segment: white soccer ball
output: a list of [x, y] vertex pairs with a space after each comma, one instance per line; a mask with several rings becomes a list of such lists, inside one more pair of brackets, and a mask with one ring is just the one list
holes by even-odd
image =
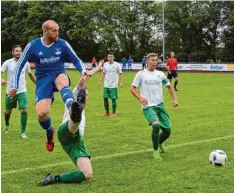
[[215, 150], [211, 152], [209, 156], [209, 160], [211, 164], [212, 163], [214, 165], [221, 166], [225, 165], [225, 164], [227, 161], [227, 156], [225, 152], [221, 150]]

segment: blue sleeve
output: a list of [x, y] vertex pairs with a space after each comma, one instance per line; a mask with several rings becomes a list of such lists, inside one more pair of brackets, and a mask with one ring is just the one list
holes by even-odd
[[32, 51], [32, 44], [30, 43], [28, 43], [23, 52], [18, 62], [18, 64], [16, 68], [15, 67], [15, 72], [13, 80], [12, 87], [14, 89], [18, 89], [19, 85], [19, 80], [21, 72], [31, 55]]
[[84, 65], [82, 61], [76, 54], [69, 43], [66, 41], [65, 42], [66, 48], [69, 59], [74, 65], [76, 69], [80, 72], [84, 71], [85, 69]]

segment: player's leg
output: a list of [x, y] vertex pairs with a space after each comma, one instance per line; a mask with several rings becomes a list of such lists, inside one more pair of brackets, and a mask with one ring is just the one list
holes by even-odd
[[21, 113], [21, 132], [20, 136], [24, 139], [27, 139], [28, 138], [25, 133], [27, 122], [28, 113], [27, 115], [28, 101], [28, 97], [26, 92], [24, 92], [19, 94], [18, 95], [18, 99], [19, 109]]
[[168, 139], [171, 133], [171, 130], [165, 129], [166, 128], [161, 128], [161, 131], [159, 141], [159, 147], [162, 153], [168, 153], [169, 151], [168, 147], [167, 147], [162, 143], [164, 142]]
[[110, 115], [109, 110], [109, 103], [108, 98], [110, 98], [110, 93], [108, 92], [110, 92], [109, 88], [105, 88], [105, 86], [103, 92], [104, 103], [105, 113], [101, 115], [103, 116], [106, 117], [104, 116], [109, 116]]
[[48, 151], [53, 151], [54, 147], [54, 138], [53, 140], [54, 133], [55, 131], [53, 127], [52, 129], [50, 114], [52, 99], [50, 98], [46, 98], [41, 100], [36, 103], [36, 110], [38, 118], [39, 123], [41, 126], [46, 132], [47, 139], [46, 140], [46, 147]]
[[160, 127], [160, 123], [158, 119], [157, 114], [155, 107], [150, 107], [143, 109], [143, 112], [150, 126], [151, 124], [152, 128], [152, 136], [153, 150], [154, 148], [153, 155], [154, 159], [158, 161], [160, 161], [163, 159], [160, 157], [159, 150], [159, 137]]
[[56, 89], [53, 81], [53, 77], [51, 76], [45, 76], [47, 77], [40, 78], [36, 80], [36, 100], [35, 98], [36, 106], [36, 110], [39, 123], [41, 126], [46, 132], [46, 147], [48, 151], [53, 151], [54, 147], [54, 142], [53, 138], [54, 132], [55, 131], [51, 124], [50, 112], [52, 101], [53, 103], [54, 97], [53, 95], [55, 90]]
[[[41, 182], [42, 187], [43, 186], [55, 183], [63, 182], [64, 183], [78, 183], [85, 180], [90, 179], [92, 176], [92, 170], [89, 153], [86, 150], [83, 143], [83, 138], [77, 132], [76, 133], [78, 138], [76, 142], [72, 135], [75, 132], [71, 132], [72, 127], [76, 126], [76, 131], [79, 130], [78, 129], [78, 124], [74, 124], [70, 119], [60, 125], [58, 129], [58, 139], [62, 146], [65, 152], [69, 155], [73, 162], [80, 170], [78, 171], [76, 170], [71, 172], [65, 173], [58, 175], [53, 175], [49, 173], [45, 176]], [[73, 142], [71, 142], [71, 137], [73, 140]], [[62, 144], [67, 144], [65, 145]]]
[[116, 88], [111, 88], [109, 89], [110, 95], [111, 100], [112, 98], [112, 112], [111, 117], [116, 117], [117, 102], [118, 96], [118, 89]]
[[21, 114], [21, 132], [20, 136], [24, 139], [25, 139], [29, 138], [27, 137], [25, 132], [27, 123], [27, 116], [28, 118], [27, 113], [27, 109], [22, 109], [20, 110]]
[[168, 152], [168, 148], [163, 144], [169, 137], [171, 133], [171, 122], [168, 114], [165, 108], [163, 103], [157, 106], [157, 113], [160, 123], [161, 127], [161, 131], [159, 141], [159, 147], [161, 151], [161, 152], [165, 153]]
[[174, 90], [177, 91], [178, 91], [177, 87], [179, 79], [178, 78], [178, 74], [175, 70], [174, 75], [175, 80], [174, 85]]
[[5, 113], [5, 125], [3, 129], [4, 132], [7, 133], [8, 133], [9, 125], [10, 116], [12, 112], [12, 110], [6, 110]]
[[[69, 110], [69, 112], [71, 119], [75, 122], [79, 122], [80, 120], [80, 115], [75, 113], [77, 112], [76, 111], [72, 111], [72, 108], [70, 108], [73, 104], [75, 108], [78, 106], [79, 106], [77, 101], [75, 101], [72, 90], [69, 88], [70, 82], [69, 78], [66, 74], [62, 73], [58, 75], [57, 74], [55, 81], [55, 85], [58, 90], [59, 90], [65, 105], [66, 105]], [[74, 104], [75, 103], [77, 104]]]
[[172, 76], [172, 72], [169, 73], [168, 71], [167, 79], [170, 81], [171, 84]]
[[9, 125], [10, 118], [12, 111], [13, 108], [16, 108], [17, 104], [17, 96], [18, 95], [14, 96], [11, 100], [7, 94], [6, 93], [5, 104], [5, 125], [3, 129], [4, 132], [7, 133], [8, 133]]
[[112, 99], [112, 113], [111, 117], [115, 117], [116, 115], [117, 101], [117, 99]]
[[74, 100], [73, 94], [71, 89], [69, 87], [70, 81], [67, 75], [63, 73], [62, 73], [58, 75], [57, 76], [55, 80], [55, 83], [56, 87], [60, 93], [62, 97], [64, 104], [66, 104], [67, 108], [69, 109]]
[[76, 164], [79, 170], [75, 170], [70, 172], [65, 173], [55, 176], [52, 179], [52, 181], [54, 181], [58, 183], [60, 182], [67, 183], [79, 183], [83, 181], [91, 179], [93, 174], [92, 171], [91, 161], [90, 161], [89, 157], [79, 157], [77, 160], [77, 164]]

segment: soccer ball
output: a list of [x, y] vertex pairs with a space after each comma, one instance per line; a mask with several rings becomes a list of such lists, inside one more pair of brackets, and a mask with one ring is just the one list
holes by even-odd
[[225, 164], [227, 161], [227, 156], [225, 152], [221, 150], [215, 150], [211, 152], [209, 156], [209, 160], [211, 164], [212, 162], [212, 165], [221, 166], [225, 165]]

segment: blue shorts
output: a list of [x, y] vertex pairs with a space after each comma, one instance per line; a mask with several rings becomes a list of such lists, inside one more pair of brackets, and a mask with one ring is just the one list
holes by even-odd
[[[46, 98], [52, 99], [52, 103], [54, 100], [54, 92], [58, 92], [58, 90], [56, 86], [55, 81], [58, 75], [62, 73], [60, 73], [56, 75], [47, 76], [39, 78], [36, 79], [36, 90], [35, 95], [36, 95], [35, 99], [35, 103], [36, 103], [43, 99], [48, 99]], [[70, 84], [70, 80], [68, 76], [69, 82], [69, 86]]]
[[174, 78], [178, 77], [178, 74], [176, 70], [172, 70], [170, 71], [171, 73], [170, 75], [169, 72], [167, 78], [170, 79], [172, 79], [174, 76]]

